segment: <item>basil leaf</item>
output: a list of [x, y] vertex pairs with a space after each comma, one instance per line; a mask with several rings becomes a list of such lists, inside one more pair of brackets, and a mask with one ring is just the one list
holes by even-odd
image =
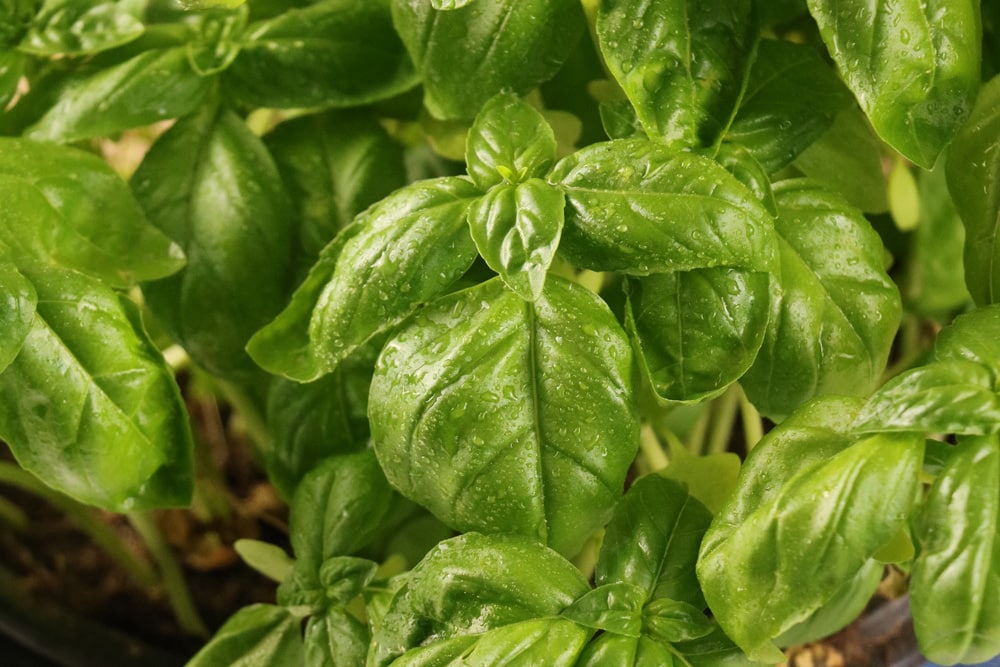
[[710, 145], [726, 127], [737, 105], [756, 44], [757, 27], [751, 0], [714, 0], [697, 2], [689, 0], [606, 0], [600, 4], [596, 27], [601, 50], [609, 69], [632, 103], [648, 136], [676, 148]]
[[680, 642], [675, 645], [675, 649], [683, 655], [691, 667], [763, 667], [763, 663], [751, 660], [746, 655], [722, 630], [719, 626], [715, 625], [712, 632], [700, 638], [685, 642]]
[[137, 306], [95, 279], [70, 270], [53, 267], [24, 269], [20, 272], [33, 284], [38, 298], [35, 316], [18, 355], [0, 376], [0, 438], [7, 442], [21, 466], [49, 485], [83, 502], [118, 512], [189, 504], [192, 491], [192, 438], [185, 410], [171, 372], [144, 332]]
[[987, 306], [976, 309], [969, 313], [958, 316], [950, 325], [941, 330], [935, 342], [934, 354], [937, 361], [965, 360], [979, 364], [988, 370], [995, 389], [1000, 389], [1000, 318], [1000, 306]]
[[931, 168], [970, 110], [979, 86], [981, 28], [978, 0], [876, 0], [808, 0], [809, 9], [819, 26], [820, 33], [843, 77], [881, 137], [905, 156], [922, 167]]
[[1000, 536], [997, 531], [1000, 508], [1000, 447], [996, 436], [962, 440], [932, 486], [922, 510], [917, 516], [916, 526], [920, 547], [911, 575], [911, 595], [914, 625], [922, 653], [935, 662], [950, 663], [976, 663], [989, 660], [1000, 652], [1000, 602], [994, 592], [1000, 589]]
[[19, 52], [12, 50], [5, 50], [0, 46], [0, 111], [4, 110], [17, 93], [25, 66], [25, 57]]
[[459, 9], [469, 4], [474, 0], [431, 0], [432, 8], [443, 11]]
[[724, 631], [754, 660], [781, 660], [771, 640], [828, 602], [900, 528], [910, 511], [919, 481], [923, 439], [917, 436], [877, 436], [854, 443], [844, 417], [857, 413], [858, 403], [843, 398], [812, 402], [772, 431], [754, 448], [744, 465], [737, 493], [714, 519], [701, 546], [697, 570], [708, 605]]
[[544, 177], [556, 160], [556, 140], [552, 129], [539, 112], [516, 96], [508, 93], [498, 95], [489, 100], [477, 116], [470, 130], [466, 146], [466, 159], [469, 175], [480, 189], [485, 190], [502, 183], [516, 185], [530, 179]]
[[291, 285], [291, 252], [290, 203], [272, 160], [259, 140], [234, 113], [207, 106], [196, 115], [180, 120], [152, 146], [131, 181], [134, 192], [153, 223], [182, 246], [190, 259], [184, 270], [168, 279], [147, 284], [142, 288], [151, 309], [197, 363], [216, 375], [237, 380], [255, 377], [260, 372], [243, 350], [250, 335], [275, 315], [286, 301]]
[[562, 612], [562, 616], [586, 627], [632, 637], [640, 637], [643, 623], [643, 606], [647, 597], [645, 591], [629, 583], [616, 582], [601, 585], [585, 594]]
[[675, 667], [678, 663], [668, 646], [647, 636], [631, 637], [618, 634], [606, 633], [600, 635], [587, 645], [580, 657], [577, 667]]
[[531, 536], [566, 554], [575, 554], [589, 534], [604, 523], [620, 494], [638, 442], [637, 421], [632, 402], [631, 352], [623, 332], [603, 302], [592, 292], [550, 275], [541, 298], [535, 303], [524, 302], [496, 279], [442, 299], [422, 311], [390, 339], [378, 361], [368, 402], [375, 450], [391, 484], [453, 528], [463, 531], [510, 532]]
[[785, 41], [761, 40], [756, 59], [750, 71], [749, 82], [738, 112], [725, 138], [745, 146], [761, 164], [767, 173], [774, 173], [790, 163], [829, 128], [838, 112], [852, 104], [852, 97], [835, 73], [812, 47]]
[[334, 607], [310, 618], [306, 626], [304, 642], [305, 648], [305, 664], [314, 667], [334, 667], [358, 665], [364, 665], [371, 637], [368, 626], [343, 609]]
[[33, 20], [26, 35], [18, 46], [19, 50], [33, 55], [48, 56], [57, 55], [70, 56], [90, 54], [120, 46], [136, 39], [143, 34], [145, 29], [142, 23], [124, 3], [112, 2], [80, 2], [76, 0], [47, 0]]
[[627, 283], [626, 326], [640, 352], [640, 365], [657, 397], [664, 400], [683, 402], [696, 402], [717, 395], [742, 376], [752, 365], [764, 340], [770, 311], [769, 274], [719, 267], [705, 269], [654, 275], [630, 279]]
[[238, 610], [216, 633], [213, 637], [188, 663], [188, 667], [216, 667], [223, 665], [234, 667], [251, 667], [270, 664], [295, 665], [306, 664], [300, 629], [301, 619], [282, 607], [264, 604], [254, 604]]
[[1000, 215], [1000, 140], [1000, 121], [995, 114], [1000, 102], [1000, 75], [984, 85], [970, 117], [957, 135], [949, 151], [946, 166], [948, 187], [966, 230], [965, 253], [965, 276], [967, 287], [978, 305], [997, 302], [996, 294], [1000, 285], [1000, 273], [995, 271], [996, 255], [997, 220]]
[[250, 107], [292, 108], [330, 106], [340, 107], [361, 105], [397, 95], [416, 85], [417, 77], [400, 40], [392, 26], [388, 0], [324, 0], [305, 7], [290, 9], [275, 17], [249, 26], [243, 36], [241, 51], [222, 76], [224, 87], [233, 98]]
[[781, 274], [765, 339], [755, 363], [740, 382], [757, 408], [767, 415], [782, 417], [811, 397], [832, 393], [855, 395], [868, 393], [882, 373], [901, 314], [899, 291], [885, 272], [882, 241], [865, 218], [838, 196], [807, 180], [790, 180], [774, 186], [779, 213], [775, 224], [780, 240]]
[[[510, 535], [483, 535], [469, 533], [440, 543], [411, 572], [394, 598], [382, 623], [375, 630], [369, 655], [369, 665], [382, 667], [412, 648], [469, 634], [475, 634], [535, 619], [542, 625], [567, 629], [560, 633], [583, 638], [576, 641], [550, 646], [553, 652], [576, 647], [577, 654], [590, 634], [589, 630], [581, 632], [576, 624], [546, 618], [560, 613], [588, 590], [587, 583], [577, 569], [556, 553], [531, 539]], [[576, 626], [577, 632], [566, 630]], [[436, 664], [416, 662], [411, 664]]]
[[192, 70], [184, 47], [147, 51], [125, 62], [71, 82], [60, 92], [57, 103], [24, 133], [29, 138], [46, 141], [71, 142], [98, 136], [114, 135], [124, 130], [186, 115], [198, 108], [211, 86], [211, 80], [199, 76]]
[[307, 116], [282, 123], [264, 138], [293, 201], [299, 221], [299, 248], [303, 259], [311, 264], [327, 244], [360, 213], [407, 182], [402, 149], [372, 116], [356, 111], [333, 111], [322, 114]]
[[650, 601], [644, 608], [642, 615], [643, 633], [663, 643], [673, 643], [698, 639], [711, 633], [714, 626], [701, 610], [687, 603], [665, 598], [661, 598]]
[[476, 251], [466, 223], [466, 211], [479, 192], [465, 179], [448, 177], [418, 183], [397, 191], [361, 216], [328, 245], [285, 311], [253, 337], [248, 348], [256, 361], [270, 371], [302, 381], [310, 381], [334, 370], [340, 362], [373, 337], [400, 323], [422, 304], [440, 295], [472, 265]]
[[0, 48], [15, 45], [21, 38], [40, 7], [42, 0], [3, 0], [0, 4]]
[[292, 570], [294, 565], [293, 560], [281, 547], [271, 543], [253, 539], [242, 538], [233, 542], [233, 548], [244, 562], [259, 573], [280, 584]]
[[721, 266], [768, 270], [774, 262], [772, 216], [749, 190], [719, 165], [706, 158], [689, 153], [674, 152], [661, 145], [639, 139], [594, 144], [560, 161], [549, 178], [567, 194], [566, 224], [560, 249], [576, 266], [601, 271], [619, 271], [636, 275]]
[[768, 173], [761, 164], [747, 148], [739, 144], [724, 142], [714, 151], [714, 159], [740, 182], [748, 188], [766, 208], [771, 215], [777, 215], [777, 210], [771, 185], [771, 180]]
[[413, 61], [423, 76], [425, 106], [435, 117], [443, 119], [471, 119], [491, 97], [505, 89], [522, 96], [555, 74], [575, 46], [586, 25], [578, 0], [501, 0], [479, 1], [446, 11], [434, 8], [432, 0], [392, 0], [393, 21]]
[[37, 294], [31, 282], [20, 273], [15, 266], [0, 255], [0, 304], [4, 304], [0, 312], [0, 374], [15, 359], [32, 327], [37, 303]]
[[647, 599], [667, 598], [696, 605], [704, 603], [694, 569], [700, 543], [712, 516], [699, 501], [689, 495], [684, 484], [655, 475], [647, 475], [634, 483], [615, 509], [614, 515], [607, 527], [595, 573], [595, 581], [599, 586], [624, 581], [643, 590]]
[[64, 266], [96, 276], [116, 287], [127, 287], [138, 281], [171, 275], [184, 265], [184, 257], [180, 248], [150, 224], [125, 184], [100, 158], [80, 150], [12, 138], [0, 138], [0, 198], [5, 202], [0, 211], [0, 242], [6, 246], [10, 257], [18, 266]]
[[547, 272], [554, 258], [563, 227], [565, 198], [560, 190], [539, 179], [532, 179], [515, 185], [497, 185], [470, 207], [468, 215], [472, 238], [488, 266], [498, 273], [506, 285], [523, 299], [536, 302], [541, 296]]

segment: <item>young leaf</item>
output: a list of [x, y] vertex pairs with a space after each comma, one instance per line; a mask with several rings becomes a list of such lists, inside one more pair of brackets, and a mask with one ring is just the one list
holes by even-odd
[[560, 249], [571, 262], [581, 267], [601, 271], [618, 271], [638, 275], [720, 266], [765, 270], [774, 267], [773, 219], [754, 194], [719, 165], [705, 157], [673, 150], [639, 138], [592, 145], [560, 161], [549, 178], [567, 194], [566, 224]]
[[643, 608], [647, 595], [645, 591], [629, 583], [616, 582], [601, 585], [585, 594], [562, 612], [562, 616], [586, 627], [631, 637], [638, 637], [642, 634], [643, 618]]
[[576, 667], [677, 667], [678, 662], [668, 646], [647, 636], [632, 637], [610, 633], [603, 633], [589, 643], [581, 655]]
[[542, 82], [552, 77], [569, 55], [586, 27], [578, 0], [500, 0], [476, 1], [459, 8], [444, 10], [435, 9], [431, 0], [392, 0], [393, 21], [417, 68], [423, 75], [425, 106], [435, 116], [442, 119], [471, 119], [491, 97], [506, 89], [522, 96]]
[[619, 496], [638, 443], [637, 421], [632, 402], [631, 371], [632, 355], [623, 331], [601, 299], [585, 289], [550, 275], [541, 298], [536, 303], [524, 302], [496, 279], [445, 298], [422, 311], [387, 343], [377, 365], [368, 404], [376, 453], [392, 484], [456, 530], [505, 531], [531, 536], [566, 554], [575, 553], [589, 534], [604, 523]]
[[979, 364], [989, 371], [993, 387], [1000, 390], [1000, 306], [987, 306], [976, 309], [969, 313], [961, 315], [940, 332], [934, 347], [935, 359], [939, 361], [964, 360]]
[[714, 626], [701, 609], [687, 603], [665, 598], [651, 600], [643, 609], [643, 633], [665, 644], [670, 644], [698, 639], [712, 633]]
[[724, 142], [715, 149], [702, 151], [702, 153], [710, 156], [750, 190], [765, 207], [771, 215], [777, 215], [777, 209], [771, 185], [771, 180], [768, 173], [750, 150], [739, 144], [728, 142]]
[[[578, 570], [556, 553], [531, 539], [508, 535], [488, 536], [469, 533], [441, 543], [413, 569], [392, 601], [389, 611], [375, 631], [368, 662], [375, 667], [384, 667], [408, 650], [425, 644], [483, 632], [518, 623], [557, 615], [588, 590], [588, 585]], [[577, 653], [592, 632], [587, 629], [578, 643]], [[567, 647], [558, 645], [549, 647], [556, 654]], [[525, 664], [553, 664], [546, 659]], [[415, 661], [409, 664], [442, 664]], [[497, 664], [492, 661], [474, 664]], [[560, 624], [554, 619], [544, 622]]]
[[898, 289], [885, 272], [882, 241], [865, 218], [840, 197], [807, 180], [789, 180], [774, 186], [779, 213], [776, 226], [780, 240], [781, 275], [765, 340], [756, 361], [741, 383], [756, 407], [766, 414], [780, 418], [811, 397], [831, 393], [859, 395], [869, 392], [883, 370], [902, 313]]
[[186, 115], [197, 109], [211, 88], [211, 79], [201, 77], [191, 67], [184, 46], [167, 49], [147, 51], [125, 62], [73, 81], [63, 88], [54, 106], [36, 123], [26, 130], [25, 136], [33, 139], [67, 143], [98, 136], [114, 135], [124, 130]]
[[1000, 653], [1000, 600], [995, 593], [1000, 587], [1000, 534], [997, 529], [1000, 518], [1000, 447], [996, 436], [963, 440], [932, 486], [922, 511], [918, 514], [916, 524], [920, 548], [912, 569], [911, 594], [914, 625], [922, 653], [931, 660], [946, 664], [983, 662]]
[[119, 512], [169, 506], [182, 506], [190, 502], [192, 487], [191, 434], [183, 404], [170, 370], [143, 330], [137, 306], [94, 279], [70, 270], [53, 268], [21, 270], [37, 291], [38, 304], [31, 328], [16, 359], [0, 374], [0, 436], [10, 447], [21, 466], [51, 486], [83, 502]]
[[26, 35], [18, 46], [19, 50], [33, 55], [48, 56], [58, 55], [69, 56], [90, 54], [123, 45], [141, 36], [145, 29], [142, 23], [124, 3], [114, 2], [80, 2], [76, 0], [47, 0], [33, 20]]
[[562, 191], [539, 179], [531, 179], [516, 185], [497, 185], [470, 207], [468, 214], [471, 234], [480, 254], [511, 290], [527, 301], [537, 301], [541, 296], [547, 272], [554, 258], [563, 227], [565, 198]]
[[276, 17], [249, 26], [243, 36], [240, 53], [222, 75], [223, 85], [230, 95], [247, 106], [284, 108], [356, 106], [395, 96], [416, 85], [417, 76], [399, 38], [393, 29], [388, 0], [322, 0], [306, 7], [290, 9]]
[[273, 162], [261, 142], [234, 113], [209, 106], [176, 124], [152, 146], [131, 181], [133, 190], [152, 222], [182, 246], [190, 259], [185, 269], [171, 278], [144, 285], [143, 292], [151, 309], [197, 363], [216, 375], [233, 379], [255, 377], [259, 370], [243, 350], [251, 334], [272, 318], [286, 301], [291, 285], [291, 244], [290, 203]]
[[209, 642], [187, 663], [188, 667], [217, 667], [224, 665], [231, 667], [255, 667], [261, 665], [299, 665], [306, 664], [300, 627], [302, 620], [283, 607], [264, 604], [255, 604], [240, 609], [220, 628]]
[[312, 616], [307, 623], [304, 637], [305, 649], [305, 664], [311, 667], [334, 667], [364, 665], [371, 637], [369, 627], [342, 608], [332, 607], [319, 614]]
[[843, 77], [881, 137], [913, 162], [929, 170], [968, 114], [979, 86], [981, 27], [978, 0], [808, 0], [809, 10], [817, 22], [822, 36]]
[[116, 287], [127, 287], [140, 280], [162, 278], [178, 271], [184, 264], [184, 255], [179, 247], [149, 223], [127, 186], [101, 159], [80, 150], [14, 138], [0, 138], [0, 198], [4, 203], [0, 210], [0, 242], [7, 247], [7, 254], [17, 266], [63, 266], [93, 275]]
[[466, 210], [480, 193], [467, 180], [450, 177], [419, 182], [396, 192], [362, 215], [329, 244], [288, 307], [275, 320], [255, 335], [248, 348], [256, 361], [268, 370], [301, 381], [310, 381], [334, 370], [338, 364], [373, 337], [400, 323], [421, 305], [440, 295], [471, 266], [476, 254], [466, 220]]
[[11, 262], [4, 257], [0, 245], [0, 374], [15, 359], [32, 327], [37, 301], [37, 296], [34, 286]]
[[967, 287], [978, 305], [984, 305], [997, 301], [1000, 284], [1000, 273], [995, 269], [997, 253], [997, 220], [1000, 215], [1000, 118], [995, 111], [1000, 105], [1000, 75], [983, 87], [970, 117], [958, 134], [949, 150], [946, 167], [948, 187], [966, 230], [965, 253], [965, 276]]
[[552, 129], [539, 112], [516, 96], [508, 93], [498, 95], [489, 100], [477, 116], [470, 130], [466, 148], [466, 160], [469, 175], [480, 189], [485, 190], [502, 183], [516, 185], [530, 179], [544, 177], [556, 160], [556, 140]]
[[606, 0], [601, 3], [597, 19], [597, 32], [607, 65], [635, 108], [648, 137], [676, 148], [687, 148], [712, 144], [728, 124], [741, 95], [745, 76], [756, 48], [757, 28], [753, 3], [749, 0], [651, 0]]
[[254, 570], [278, 583], [282, 582], [293, 569], [293, 559], [279, 546], [259, 540], [242, 538], [235, 541], [233, 547], [242, 560]]
[[724, 267], [702, 269], [632, 278], [627, 281], [626, 327], [640, 352], [640, 365], [659, 399], [683, 402], [695, 402], [717, 395], [742, 376], [752, 365], [764, 340], [770, 311], [769, 274]]

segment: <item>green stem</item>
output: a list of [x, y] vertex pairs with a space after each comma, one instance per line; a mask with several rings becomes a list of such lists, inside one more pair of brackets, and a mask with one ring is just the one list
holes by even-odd
[[24, 532], [28, 527], [30, 522], [28, 516], [16, 505], [5, 498], [0, 497], [0, 523], [8, 525], [16, 532]]
[[149, 513], [128, 513], [129, 521], [142, 538], [159, 567], [162, 578], [162, 582], [177, 621], [181, 628], [191, 634], [202, 637], [210, 636], [208, 630], [195, 607], [179, 564], [170, 546], [163, 537]]
[[573, 558], [572, 562], [588, 581], [593, 576], [599, 557], [604, 535], [603, 529], [590, 536], [579, 554]]
[[713, 418], [708, 439], [707, 454], [713, 454], [727, 452], [732, 433], [732, 428], [739, 402], [738, 387], [732, 386], [718, 398], [713, 406]]
[[65, 495], [46, 486], [31, 474], [11, 463], [0, 462], [0, 483], [16, 487], [41, 498], [62, 512], [96, 544], [126, 571], [133, 580], [145, 588], [157, 585], [157, 575], [147, 564], [125, 547], [116, 533], [105, 523], [100, 520], [95, 510], [81, 504]]
[[748, 454], [763, 437], [763, 426], [760, 414], [740, 387], [739, 394], [739, 400], [745, 444]]
[[654, 472], [663, 469], [670, 463], [664, 451], [657, 435], [651, 425], [647, 423], [642, 425], [640, 432], [640, 449], [644, 460], [650, 472]]
[[255, 452], [261, 461], [266, 453], [271, 449], [271, 436], [265, 419], [249, 395], [236, 385], [217, 379], [213, 378], [212, 382], [224, 399], [228, 403], [235, 409], [239, 417], [241, 425], [255, 447]]
[[706, 438], [709, 422], [711, 415], [711, 410], [706, 409], [698, 418], [690, 430], [686, 438], [686, 447], [692, 455], [698, 456], [704, 453]]

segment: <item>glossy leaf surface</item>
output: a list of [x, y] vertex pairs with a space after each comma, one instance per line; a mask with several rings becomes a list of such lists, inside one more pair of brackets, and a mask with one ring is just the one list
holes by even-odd
[[649, 137], [677, 148], [685, 148], [711, 144], [728, 123], [737, 105], [757, 39], [753, 3], [747, 0], [714, 0], [697, 2], [690, 0], [607, 0], [601, 2], [597, 20], [597, 32], [601, 49], [611, 73], [625, 91]]
[[935, 343], [934, 352], [935, 359], [939, 361], [964, 360], [981, 365], [988, 370], [995, 388], [1000, 388], [1000, 306], [985, 306], [959, 316], [948, 326], [941, 330]]
[[435, 299], [468, 269], [477, 254], [466, 221], [466, 210], [480, 193], [465, 179], [447, 177], [420, 182], [398, 191], [364, 213], [328, 245], [287, 308], [252, 340], [249, 349], [255, 360], [270, 371], [301, 381], [309, 381], [334, 370], [341, 361], [376, 335], [400, 323], [422, 304]]
[[435, 9], [432, 0], [393, 0], [393, 21], [412, 59], [423, 76], [425, 106], [434, 116], [444, 119], [472, 118], [491, 97], [504, 90], [523, 95], [555, 74], [575, 46], [585, 27], [583, 13], [577, 0], [494, 0], [468, 3], [464, 7], [446, 10]]
[[145, 27], [123, 2], [80, 2], [76, 0], [47, 0], [34, 18], [26, 35], [18, 46], [19, 50], [36, 55], [49, 56], [59, 54], [66, 56], [91, 54], [128, 43], [143, 34]]
[[808, 180], [791, 180], [775, 185], [775, 195], [779, 211], [776, 226], [780, 240], [781, 276], [765, 339], [755, 363], [741, 382], [755, 406], [765, 414], [781, 417], [812, 397], [830, 393], [861, 395], [870, 391], [883, 370], [899, 321], [901, 309], [898, 289], [885, 272], [881, 239], [863, 216], [835, 194]]
[[21, 270], [37, 291], [36, 314], [19, 354], [0, 376], [0, 438], [7, 442], [21, 466], [55, 488], [85, 503], [120, 512], [166, 506], [181, 506], [190, 502], [192, 490], [191, 432], [173, 375], [144, 332], [137, 306], [95, 279], [67, 269], [49, 268]]
[[598, 586], [578, 599], [562, 613], [563, 617], [590, 628], [632, 637], [641, 636], [643, 605], [646, 599], [646, 592], [630, 583], [616, 582]]
[[240, 53], [222, 76], [226, 90], [247, 106], [287, 108], [332, 106], [337, 107], [356, 106], [391, 97], [417, 85], [416, 74], [399, 38], [393, 29], [388, 0], [323, 0], [304, 7], [291, 9], [274, 18], [249, 26], [244, 34]]
[[765, 269], [773, 263], [773, 218], [752, 193], [721, 166], [702, 156], [675, 152], [652, 142], [633, 139], [591, 145], [559, 162], [549, 179], [563, 188], [567, 196], [566, 225], [560, 250], [577, 266], [601, 271], [612, 270], [636, 275], [719, 266]]
[[566, 554], [576, 553], [587, 536], [604, 522], [622, 491], [625, 474], [637, 448], [638, 425], [632, 403], [631, 354], [626, 337], [603, 302], [589, 291], [552, 276], [537, 303], [524, 302], [496, 279], [440, 300], [420, 313], [387, 343], [378, 362], [370, 396], [369, 412], [375, 449], [391, 483], [454, 529], [517, 533], [531, 536]]
[[498, 273], [506, 285], [522, 298], [534, 302], [541, 296], [548, 270], [554, 258], [563, 228], [565, 198], [562, 191], [539, 179], [532, 179], [516, 185], [497, 185], [471, 206], [468, 212], [471, 234], [480, 254], [491, 268]]
[[208, 107], [176, 124], [151, 147], [131, 182], [135, 194], [153, 222], [184, 249], [189, 258], [186, 269], [170, 278], [145, 285], [143, 290], [150, 308], [196, 362], [214, 374], [230, 378], [248, 378], [260, 372], [243, 350], [250, 335], [279, 312], [292, 286], [290, 260], [292, 237], [289, 200], [274, 164], [261, 142], [234, 113]]
[[257, 667], [261, 665], [295, 665], [306, 664], [300, 628], [301, 620], [282, 607], [263, 604], [254, 604], [239, 610], [220, 628], [209, 642], [188, 663], [189, 667], [216, 667], [220, 665], [235, 667]]
[[996, 436], [962, 440], [933, 485], [916, 523], [920, 549], [913, 566], [910, 590], [915, 628], [922, 652], [932, 660], [946, 664], [983, 662], [1000, 653], [1000, 602], [995, 593], [1000, 587], [1000, 450]]
[[15, 359], [32, 327], [37, 301], [37, 295], [34, 287], [28, 279], [18, 271], [16, 267], [3, 256], [2, 246], [0, 246], [0, 374]]
[[631, 637], [618, 634], [604, 633], [590, 643], [582, 654], [577, 667], [673, 667], [677, 664], [674, 655], [666, 645], [647, 636]]
[[926, 168], [932, 168], [938, 154], [951, 139], [971, 109], [979, 83], [981, 29], [978, 0], [838, 0], [808, 0], [809, 9], [819, 26], [820, 32], [843, 77], [881, 137], [909, 159]]
[[496, 96], [486, 103], [473, 123], [466, 146], [466, 160], [469, 174], [478, 187], [485, 190], [502, 183], [516, 185], [531, 178], [543, 178], [556, 160], [556, 139], [552, 129], [538, 111], [514, 95], [508, 93]]

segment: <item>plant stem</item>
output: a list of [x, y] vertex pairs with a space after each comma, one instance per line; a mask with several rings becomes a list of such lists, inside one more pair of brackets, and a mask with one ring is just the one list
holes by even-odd
[[6, 524], [12, 528], [15, 532], [22, 532], [28, 528], [30, 522], [28, 517], [18, 506], [4, 498], [0, 496], [0, 523]]
[[236, 385], [212, 377], [212, 382], [225, 401], [233, 407], [238, 415], [243, 428], [254, 446], [255, 453], [262, 461], [264, 456], [271, 448], [271, 436], [265, 419], [249, 395]]
[[670, 463], [664, 451], [657, 435], [650, 424], [646, 423], [641, 426], [640, 435], [640, 449], [644, 460], [650, 472], [654, 472], [663, 469]]
[[690, 430], [686, 438], [686, 447], [692, 455], [700, 455], [704, 453], [707, 430], [712, 410], [706, 409], [699, 417]]
[[160, 569], [163, 585], [177, 621], [181, 628], [196, 636], [207, 637], [209, 633], [192, 600], [179, 564], [170, 546], [163, 537], [150, 514], [135, 512], [127, 515], [134, 529], [139, 533]]
[[734, 385], [729, 388], [715, 401], [710, 432], [708, 437], [707, 454], [713, 454], [727, 452], [732, 433], [732, 427], [739, 404], [739, 388]]
[[744, 391], [740, 387], [739, 392], [739, 402], [746, 449], [748, 454], [763, 437], [763, 426], [760, 414], [747, 397]]
[[105, 523], [100, 520], [94, 510], [45, 485], [28, 472], [11, 463], [0, 462], [0, 483], [11, 485], [39, 497], [61, 511], [97, 545], [126, 571], [133, 580], [144, 587], [156, 586], [157, 576], [150, 566], [126, 548], [117, 534]]

